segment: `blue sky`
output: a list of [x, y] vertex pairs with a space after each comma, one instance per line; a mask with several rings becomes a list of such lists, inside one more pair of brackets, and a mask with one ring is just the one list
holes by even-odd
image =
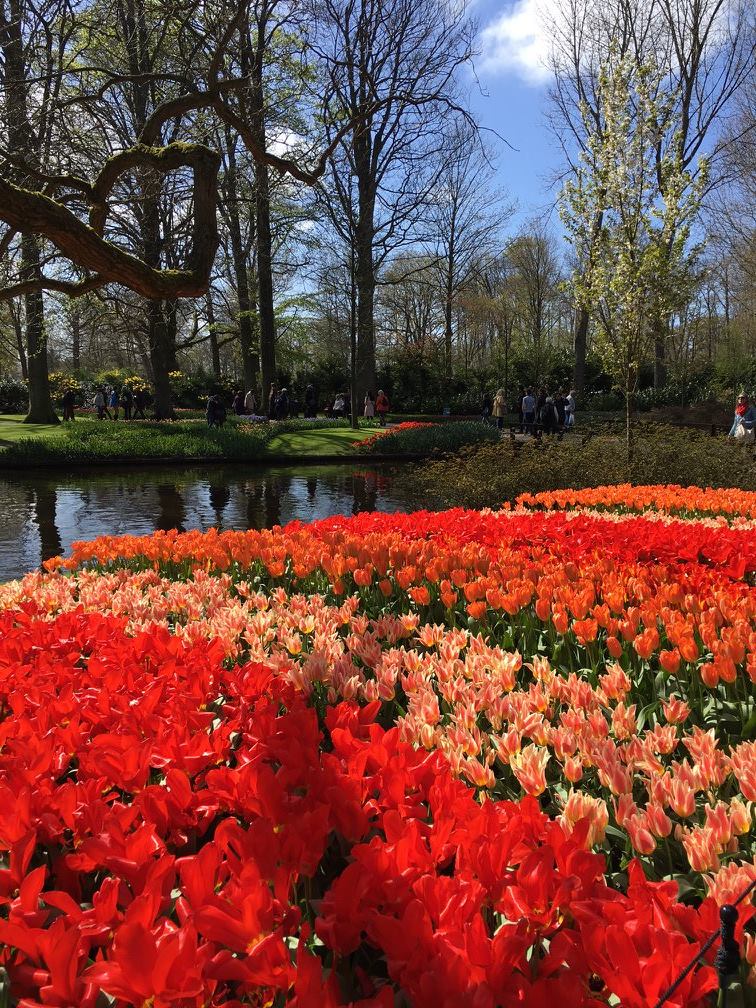
[[[550, 174], [561, 165], [561, 157], [555, 141], [545, 123], [546, 97], [548, 74], [545, 64], [548, 41], [541, 14], [549, 0], [477, 0], [474, 11], [481, 26], [479, 57], [475, 64], [481, 88], [473, 88], [471, 99], [474, 110], [482, 126], [494, 130], [509, 141], [514, 149], [510, 149], [493, 136], [488, 139], [497, 154], [497, 181], [518, 203], [518, 222], [548, 210], [553, 204], [556, 193], [548, 188]], [[558, 227], [558, 219], [554, 213], [553, 221]]]

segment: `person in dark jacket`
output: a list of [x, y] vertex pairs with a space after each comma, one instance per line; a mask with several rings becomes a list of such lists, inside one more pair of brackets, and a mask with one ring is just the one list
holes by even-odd
[[290, 402], [287, 388], [282, 388], [276, 399], [275, 408], [275, 415], [276, 419], [281, 420], [285, 419], [289, 416]]
[[132, 416], [132, 409], [133, 397], [132, 392], [129, 386], [124, 384], [122, 387], [120, 397], [120, 403], [123, 410], [124, 420], [131, 420]]
[[305, 418], [315, 418], [317, 411], [317, 396], [313, 385], [309, 384], [305, 391], [304, 404], [305, 402]]
[[133, 403], [134, 401], [133, 419], [146, 419], [145, 416], [144, 409], [147, 404], [147, 392], [139, 387], [134, 394]]
[[238, 390], [233, 397], [232, 408], [235, 415], [239, 416], [244, 415], [244, 397], [242, 391]]
[[268, 399], [268, 416], [269, 420], [276, 420], [276, 415], [277, 388], [275, 383], [271, 383]]
[[536, 422], [538, 426], [542, 428], [544, 423], [544, 410], [546, 405], [546, 401], [548, 397], [548, 391], [546, 388], [542, 387], [538, 392], [536, 399]]
[[63, 421], [74, 421], [74, 410], [75, 398], [73, 390], [69, 388], [64, 393], [62, 398], [63, 414]]
[[548, 435], [554, 434], [557, 428], [558, 420], [558, 413], [554, 398], [550, 393], [547, 397], [541, 412], [541, 417], [540, 421], [543, 434]]
[[487, 391], [483, 393], [481, 413], [482, 415], [482, 421], [487, 423], [492, 414], [492, 397]]

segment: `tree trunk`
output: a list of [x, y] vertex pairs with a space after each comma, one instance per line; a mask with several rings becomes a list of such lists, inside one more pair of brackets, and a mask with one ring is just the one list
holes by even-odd
[[665, 351], [666, 337], [661, 331], [657, 331], [654, 341], [654, 388], [657, 389], [663, 388], [667, 382], [666, 356]]
[[72, 359], [72, 368], [75, 374], [79, 374], [81, 366], [81, 318], [79, 310], [75, 302], [71, 308]]
[[357, 309], [356, 274], [354, 250], [352, 248], [350, 267], [350, 386], [351, 408], [351, 429], [357, 429], [358, 425], [357, 415], [359, 398], [357, 376]]
[[[175, 304], [173, 312], [174, 324], [172, 328], [166, 314], [164, 301], [152, 299], [147, 302], [148, 322], [148, 338], [154, 393], [154, 414], [157, 419], [170, 419], [174, 418], [169, 374], [176, 366], [175, 323]], [[145, 198], [142, 231], [145, 259], [150, 266], [157, 267], [160, 261], [160, 236], [158, 195], [154, 192], [149, 179], [143, 190]]]
[[226, 177], [226, 190], [228, 198], [228, 218], [239, 314], [239, 341], [242, 361], [243, 379], [245, 390], [255, 389], [257, 381], [257, 361], [253, 346], [253, 332], [252, 305], [247, 258], [242, 237], [238, 190], [237, 183], [238, 179], [233, 137], [228, 129], [226, 132], [229, 168]]
[[166, 314], [164, 302], [152, 299], [148, 304], [148, 324], [150, 359], [154, 391], [153, 411], [156, 419], [172, 419], [174, 415], [169, 375], [176, 367], [175, 316], [175, 305], [169, 306]]
[[[53, 406], [50, 390], [47, 354], [47, 342], [44, 315], [44, 304], [42, 290], [30, 292], [25, 297], [25, 318], [29, 397], [29, 409], [24, 422], [39, 424], [58, 424], [58, 419]], [[41, 275], [40, 249], [36, 236], [26, 233], [22, 238], [22, 262], [21, 271], [24, 279], [38, 279]]]
[[211, 293], [209, 290], [206, 296], [206, 312], [209, 330], [209, 337], [210, 343], [213, 374], [216, 381], [220, 383], [221, 377], [220, 350], [215, 324], [214, 308]]
[[376, 372], [374, 306], [376, 282], [374, 255], [375, 182], [371, 166], [372, 133], [367, 120], [355, 133], [353, 142], [355, 173], [357, 178], [358, 214], [354, 235], [355, 276], [357, 295], [356, 385], [358, 398], [361, 402], [367, 392], [376, 393]]
[[452, 357], [453, 335], [453, 295], [451, 270], [450, 269], [447, 279], [444, 308], [444, 376], [449, 384], [452, 377]]
[[11, 304], [11, 311], [12, 320], [16, 341], [16, 346], [22, 378], [26, 383], [28, 380], [28, 369], [26, 352], [21, 321], [20, 312], [17, 304]]
[[[22, 29], [23, 10], [20, 0], [10, 0], [8, 17], [3, 2], [0, 8], [0, 22], [3, 26], [0, 36], [0, 45], [5, 69], [4, 80], [7, 144], [12, 152], [22, 154], [33, 163], [38, 160], [39, 150], [34, 148], [34, 134], [28, 117], [28, 81]], [[48, 368], [43, 295], [41, 290], [28, 293], [24, 298], [29, 405], [26, 423], [57, 423], [58, 419], [54, 411], [50, 394]], [[27, 233], [21, 238], [21, 275], [23, 280], [41, 280], [41, 259], [39, 242], [35, 234]]]
[[586, 381], [586, 370], [587, 336], [589, 324], [589, 314], [586, 308], [579, 308], [576, 313], [574, 347], [574, 355], [573, 386], [577, 395], [581, 395], [585, 389]]
[[633, 392], [628, 384], [625, 390], [626, 406], [625, 405], [626, 437], [626, 456], [628, 464], [632, 463], [634, 452], [633, 415]]
[[356, 353], [355, 382], [358, 401], [362, 399], [368, 391], [375, 392], [376, 373], [374, 313], [375, 280], [372, 241], [366, 238], [358, 241], [356, 272], [357, 302]]
[[448, 241], [448, 259], [446, 273], [444, 315], [444, 370], [447, 383], [451, 382], [452, 374], [453, 319], [453, 303], [455, 272], [455, 227], [453, 214]]
[[[263, 401], [276, 377], [276, 329], [273, 291], [269, 177], [268, 168], [265, 163], [257, 161], [255, 165], [255, 212], [256, 232], [259, 334]], [[266, 29], [266, 18], [260, 18], [257, 27], [257, 46], [251, 69], [250, 105], [251, 117], [251, 133], [256, 144], [263, 150], [266, 146], [266, 131], [263, 76]]]

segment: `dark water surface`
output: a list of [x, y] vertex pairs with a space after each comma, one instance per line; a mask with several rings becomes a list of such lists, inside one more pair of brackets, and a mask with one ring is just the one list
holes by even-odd
[[63, 474], [43, 471], [39, 473], [0, 472], [0, 581], [10, 580], [38, 567], [44, 559], [69, 552], [72, 541], [108, 534], [147, 534], [157, 529], [204, 530], [214, 525], [224, 529], [264, 528], [298, 519], [308, 521], [336, 514], [353, 514], [363, 511], [398, 511], [434, 506], [413, 487], [412, 467], [390, 469], [325, 466], [264, 468], [237, 466], [229, 467], [124, 469]]

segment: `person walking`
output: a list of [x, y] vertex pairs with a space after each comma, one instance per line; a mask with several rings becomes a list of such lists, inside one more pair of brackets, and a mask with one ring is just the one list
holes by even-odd
[[207, 422], [209, 427], [220, 429], [225, 422], [227, 415], [226, 408], [219, 395], [211, 395], [208, 399], [206, 411]]
[[144, 409], [146, 402], [146, 394], [145, 390], [141, 388], [138, 388], [134, 394], [134, 403], [133, 418], [134, 420], [139, 419], [146, 420]]
[[276, 399], [275, 410], [275, 416], [277, 420], [282, 420], [288, 418], [290, 407], [290, 403], [288, 391], [284, 386], [281, 390]]
[[317, 409], [317, 397], [313, 384], [308, 384], [305, 391], [304, 401], [305, 409], [305, 418], [313, 419], [316, 417]]
[[576, 393], [574, 389], [571, 389], [566, 399], [565, 410], [565, 428], [568, 430], [575, 426], [576, 400]]
[[367, 392], [365, 396], [364, 405], [364, 417], [368, 419], [373, 419], [375, 416], [375, 402], [371, 392]]
[[532, 435], [534, 434], [534, 426], [536, 411], [536, 400], [532, 389], [528, 388], [522, 401], [523, 428], [525, 433]]
[[379, 390], [375, 402], [375, 411], [379, 419], [381, 426], [385, 426], [390, 407], [388, 398], [386, 394], [383, 390]]
[[244, 398], [244, 415], [250, 416], [255, 415], [256, 409], [256, 400], [254, 392], [251, 388], [247, 392]]
[[487, 423], [492, 413], [492, 400], [490, 394], [485, 390], [482, 397], [481, 416], [482, 422]]
[[120, 402], [124, 416], [124, 420], [131, 420], [132, 414], [133, 395], [130, 387], [126, 384], [124, 384], [121, 389]]
[[342, 418], [346, 417], [346, 395], [340, 392], [336, 394], [332, 408], [332, 416], [336, 418]]
[[244, 414], [244, 397], [241, 390], [237, 390], [232, 401], [232, 408], [235, 415], [240, 416]]
[[500, 431], [503, 427], [505, 414], [507, 409], [504, 389], [499, 388], [496, 393], [493, 400], [492, 411], [492, 415], [495, 419], [497, 427]]
[[69, 388], [64, 393], [62, 398], [63, 414], [63, 421], [74, 421], [74, 403], [75, 399], [73, 390]]
[[750, 403], [745, 393], [741, 393], [737, 398], [733, 423], [728, 435], [738, 441], [744, 443], [752, 443], [754, 439], [754, 428], [756, 424], [756, 408]]
[[524, 387], [520, 386], [518, 391], [517, 402], [518, 424], [520, 433], [524, 431], [523, 401], [526, 395], [526, 391]]
[[563, 432], [565, 427], [566, 417], [566, 409], [567, 395], [565, 390], [558, 390], [554, 396], [554, 403], [556, 408], [558, 419], [558, 428]]
[[268, 418], [270, 421], [275, 420], [276, 416], [277, 387], [275, 383], [271, 383], [268, 398]]
[[548, 391], [545, 387], [541, 387], [536, 397], [536, 423], [538, 428], [542, 428], [544, 419], [543, 414], [548, 396]]
[[543, 434], [548, 436], [553, 435], [556, 431], [558, 423], [558, 413], [554, 397], [548, 393], [540, 414], [540, 422]]
[[103, 420], [106, 412], [106, 406], [105, 393], [102, 388], [98, 388], [94, 398], [94, 404], [97, 414], [98, 420]]
[[112, 387], [110, 391], [108, 404], [113, 413], [113, 419], [118, 420], [119, 397], [116, 388]]

